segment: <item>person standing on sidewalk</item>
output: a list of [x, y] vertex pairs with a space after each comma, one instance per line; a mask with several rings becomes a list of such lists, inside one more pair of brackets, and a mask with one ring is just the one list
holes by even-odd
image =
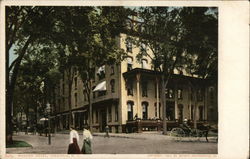
[[80, 151], [79, 145], [78, 147], [79, 137], [78, 132], [75, 130], [74, 129], [72, 125], [70, 128], [70, 143], [68, 147], [68, 154], [78, 154], [82, 153]]
[[90, 131], [89, 132], [89, 127], [86, 125], [85, 124], [83, 131], [83, 145], [81, 151], [83, 154], [92, 154], [92, 141], [93, 137]]
[[109, 127], [110, 126], [106, 125], [105, 130], [106, 133], [104, 137], [106, 137], [110, 138], [109, 133]]

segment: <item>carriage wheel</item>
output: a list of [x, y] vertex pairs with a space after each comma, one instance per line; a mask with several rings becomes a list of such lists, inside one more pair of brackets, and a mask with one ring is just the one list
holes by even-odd
[[192, 129], [190, 133], [190, 136], [193, 137], [202, 137], [202, 131], [201, 131], [198, 129]]
[[170, 136], [175, 137], [184, 137], [185, 135], [185, 133], [183, 129], [179, 128], [173, 128], [170, 133]]

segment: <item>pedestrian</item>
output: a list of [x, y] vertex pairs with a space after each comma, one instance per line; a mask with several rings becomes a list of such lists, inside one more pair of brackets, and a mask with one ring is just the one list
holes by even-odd
[[85, 124], [83, 131], [83, 145], [81, 151], [83, 154], [92, 154], [92, 141], [93, 137], [90, 131], [89, 132], [89, 127], [86, 125]]
[[74, 127], [72, 125], [70, 128], [70, 142], [68, 148], [68, 154], [78, 154], [82, 153], [80, 151], [79, 145], [78, 147], [79, 137], [78, 133], [75, 129], [74, 131]]
[[103, 137], [109, 137], [107, 138], [111, 137], [109, 135], [109, 127], [110, 126], [106, 125], [105, 130], [105, 136]]

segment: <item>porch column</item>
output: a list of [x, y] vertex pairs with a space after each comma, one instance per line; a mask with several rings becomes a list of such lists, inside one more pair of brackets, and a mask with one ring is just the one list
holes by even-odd
[[137, 106], [137, 111], [136, 111], [139, 118], [142, 118], [142, 116], [141, 112], [139, 112], [140, 98], [140, 75], [138, 72], [136, 75], [136, 84], [137, 98], [137, 104], [136, 102]]

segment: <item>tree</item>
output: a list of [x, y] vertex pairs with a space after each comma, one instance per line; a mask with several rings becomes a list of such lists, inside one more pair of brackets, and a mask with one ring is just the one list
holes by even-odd
[[[162, 75], [161, 79], [162, 83], [162, 97], [165, 97], [165, 89], [171, 76], [174, 72], [174, 69], [185, 70], [191, 74], [198, 74], [199, 76], [208, 77], [216, 74], [217, 66], [216, 68], [217, 60], [217, 18], [216, 13], [212, 12], [210, 8], [184, 8], [180, 7], [176, 8], [172, 7], [144, 7], [139, 9], [135, 9], [139, 16], [140, 24], [141, 29], [134, 33], [132, 33], [140, 38], [140, 43], [143, 43], [149, 47], [153, 52], [153, 56], [141, 52], [137, 57], [148, 56], [152, 59], [152, 62], [155, 70], [160, 71]], [[163, 133], [166, 134], [166, 103], [165, 98], [162, 98], [163, 110]], [[207, 64], [203, 64], [205, 60]]]
[[[32, 43], [39, 41], [45, 43], [48, 41], [48, 37], [51, 27], [53, 21], [53, 17], [50, 13], [54, 10], [50, 7], [39, 7], [17, 6], [6, 7], [6, 50], [6, 93], [6, 143], [12, 143], [12, 116], [11, 116], [13, 101], [13, 95], [20, 66], [25, 54], [27, 53], [27, 49], [31, 46]], [[14, 48], [14, 52], [18, 57], [9, 65], [9, 57], [11, 53], [11, 48]]]
[[120, 62], [125, 54], [125, 52], [119, 48], [116, 41], [116, 37], [120, 34], [121, 30], [125, 27], [125, 20], [127, 17], [126, 9], [122, 7], [100, 7], [96, 8], [94, 12], [90, 15], [90, 21], [92, 30], [92, 34], [89, 33], [88, 40], [85, 44], [87, 50], [81, 53], [78, 58], [78, 69], [81, 78], [84, 85], [84, 88], [86, 92], [88, 101], [89, 123], [90, 128], [92, 131], [92, 102], [91, 97], [92, 91], [92, 83], [95, 76], [95, 69], [103, 65], [107, 64], [111, 65]]

